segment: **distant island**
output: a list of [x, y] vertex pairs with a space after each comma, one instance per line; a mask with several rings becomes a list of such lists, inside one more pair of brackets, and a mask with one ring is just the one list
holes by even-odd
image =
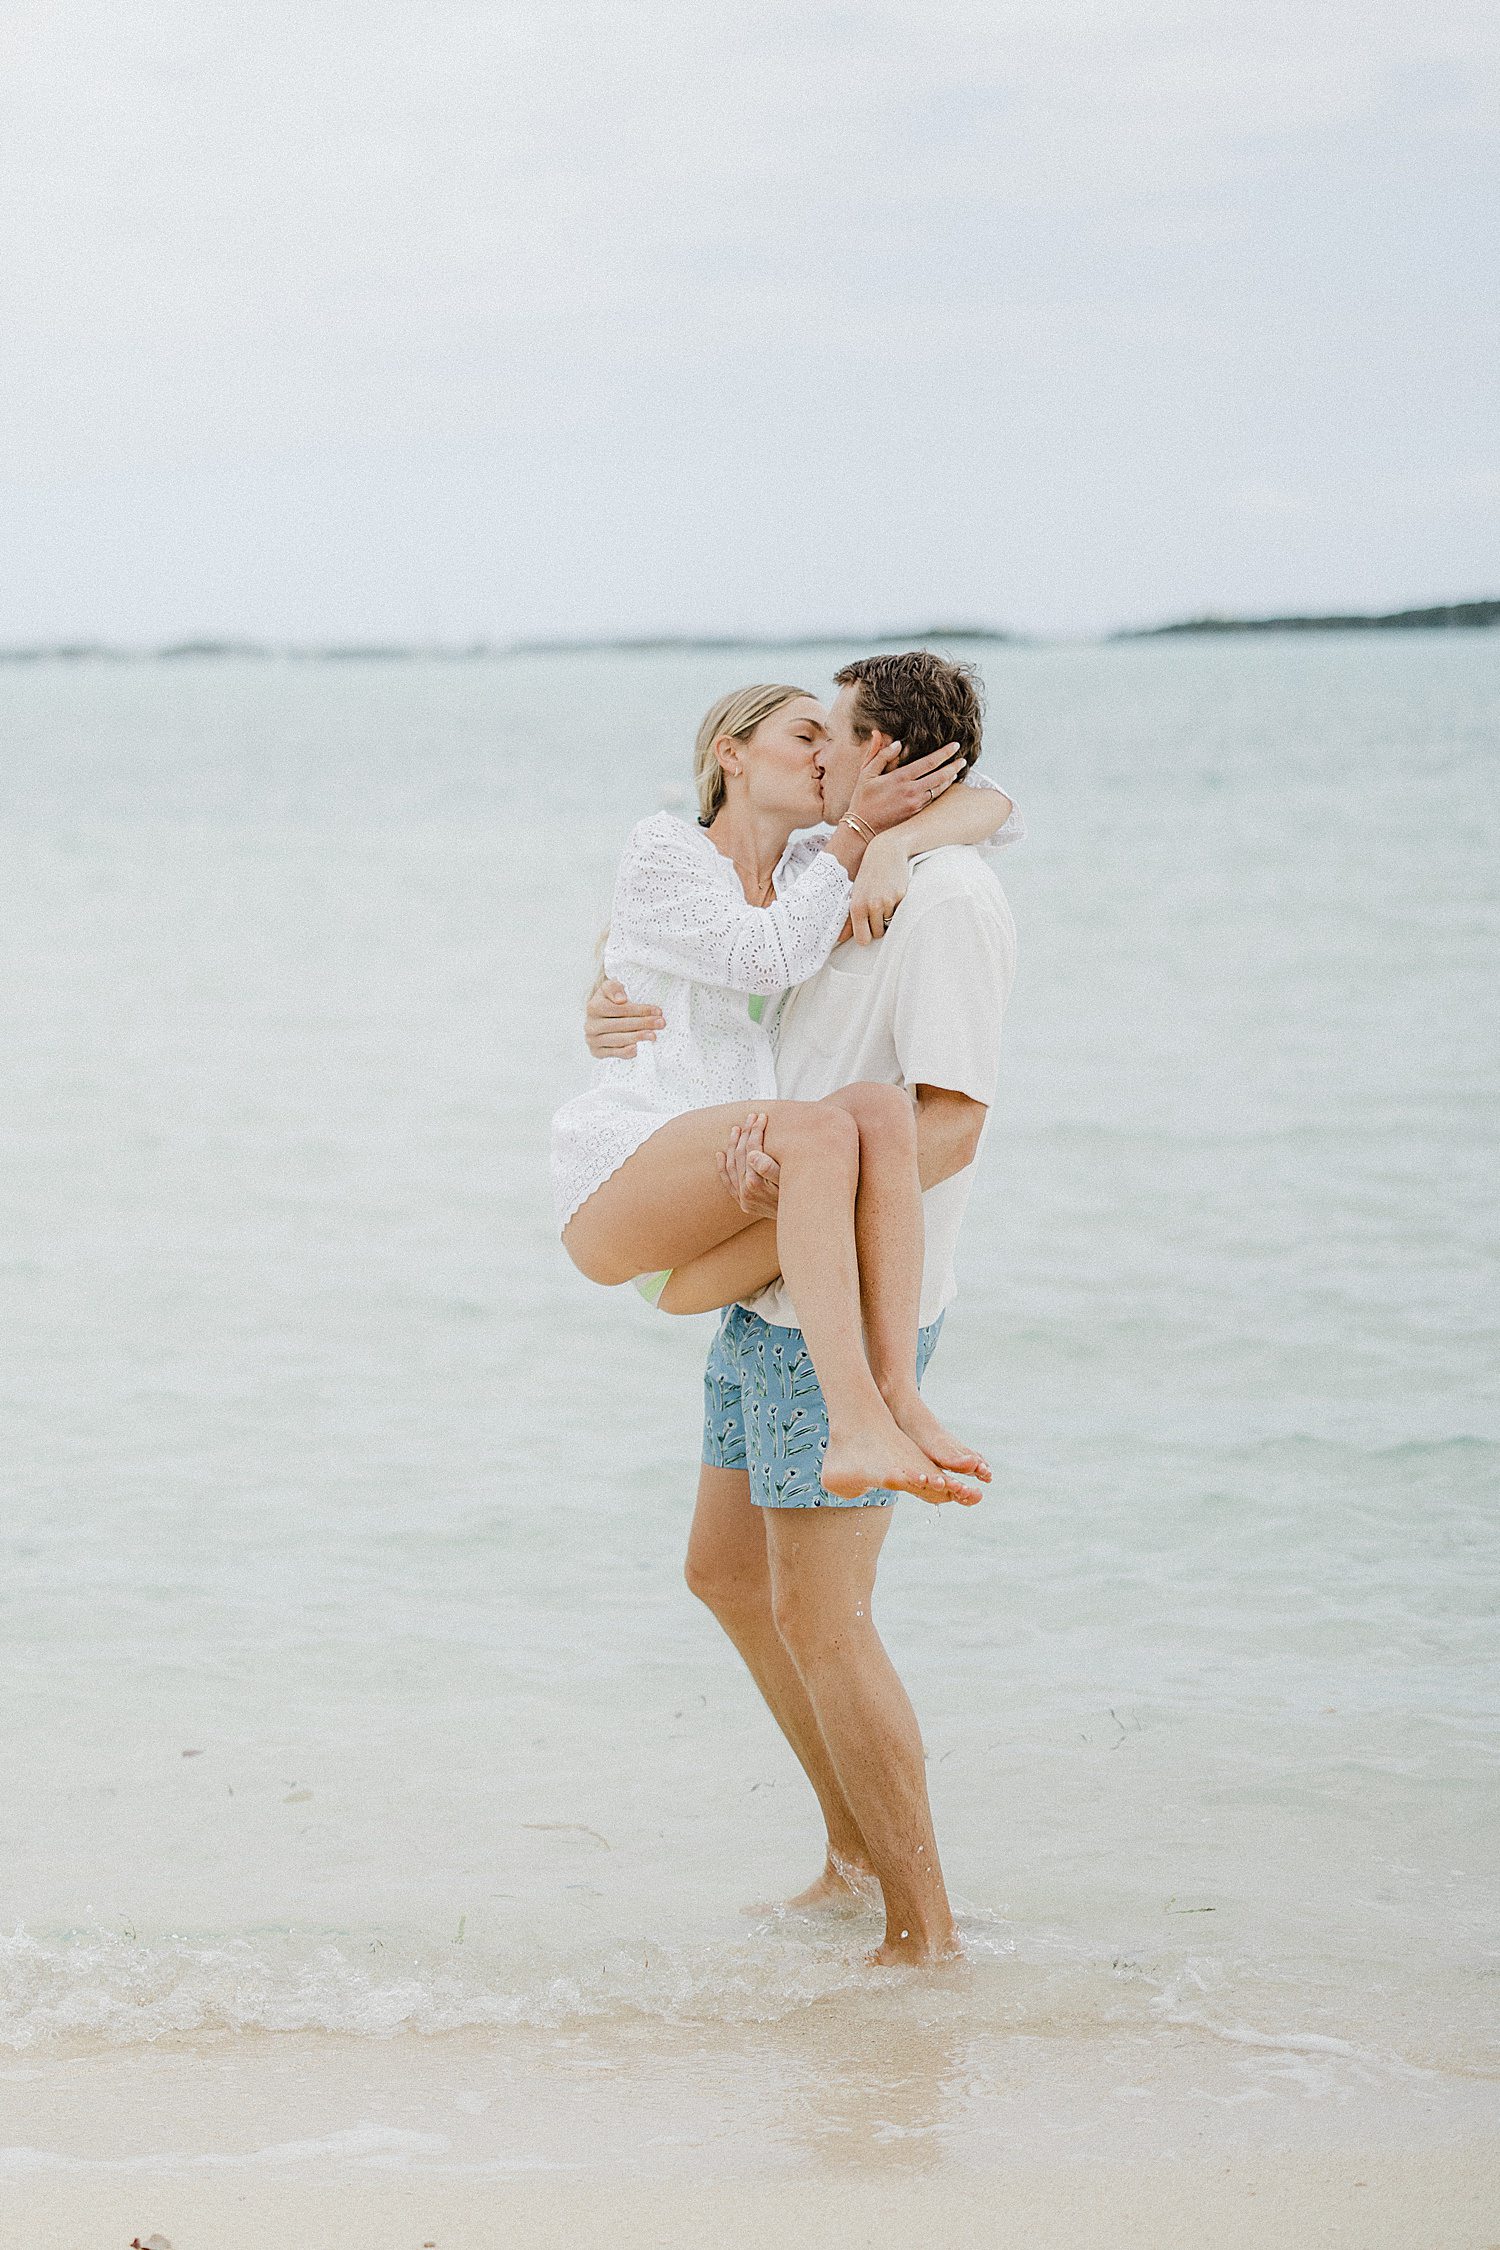
[[463, 644], [272, 644], [233, 639], [197, 639], [153, 647], [129, 647], [89, 642], [0, 647], [0, 662], [20, 663], [49, 661], [149, 662], [229, 658], [264, 661], [325, 662], [467, 661], [531, 656], [673, 652], [707, 652], [784, 648], [922, 646], [935, 641], [1021, 644], [1029, 637], [972, 623], [866, 634], [831, 631], [800, 635], [666, 635], [631, 637], [537, 639]]
[[1486, 600], [1394, 612], [1243, 618], [1208, 616], [1153, 627], [1125, 629], [1108, 636], [1113, 642], [1178, 636], [1244, 633], [1459, 629], [1485, 628], [1500, 625], [1500, 600]]
[[[1023, 646], [1039, 644], [1044, 638], [976, 624], [952, 624], [868, 634], [827, 632], [794, 636], [738, 635], [672, 635], [433, 644], [409, 643], [275, 644], [233, 639], [198, 638], [154, 647], [129, 648], [90, 642], [0, 647], [0, 663], [85, 662], [118, 663], [225, 659], [314, 663], [502, 660], [520, 657], [637, 653], [731, 652], [736, 650], [922, 646], [934, 643]], [[1176, 637], [1258, 633], [1475, 629], [1500, 626], [1500, 600], [1484, 600], [1392, 612], [1247, 618], [1207, 616], [1150, 627], [1125, 628], [1101, 638], [1112, 643]]]

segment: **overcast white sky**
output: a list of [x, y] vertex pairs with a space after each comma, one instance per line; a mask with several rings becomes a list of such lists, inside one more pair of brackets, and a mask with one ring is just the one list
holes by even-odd
[[1500, 592], [1500, 44], [1492, 0], [1181, 0], [855, 0], [853, 5], [591, 0], [14, 0], [0, 38], [0, 188], [5, 236], [0, 354], [0, 643], [78, 636], [136, 641], [215, 632], [303, 639], [877, 628], [972, 620], [1068, 634], [1202, 610], [1391, 606]]

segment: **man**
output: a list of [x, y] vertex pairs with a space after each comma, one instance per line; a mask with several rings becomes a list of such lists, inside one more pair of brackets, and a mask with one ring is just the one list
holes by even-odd
[[[846, 1901], [879, 1886], [887, 1918], [875, 1965], [932, 1962], [959, 1950], [932, 1827], [920, 1733], [910, 1702], [873, 1625], [871, 1607], [878, 1555], [890, 1522], [889, 1492], [833, 1507], [817, 1478], [828, 1427], [819, 1388], [778, 1269], [775, 1238], [776, 1170], [753, 1128], [738, 1128], [724, 1156], [725, 1179], [757, 1224], [668, 1281], [659, 1302], [670, 1312], [726, 1308], [707, 1366], [703, 1464], [687, 1559], [687, 1582], [732, 1639], [817, 1794], [828, 1832], [825, 1871], [792, 1905]], [[926, 1239], [918, 1370], [926, 1364], [954, 1290], [952, 1254], [997, 1082], [1001, 1021], [1014, 973], [1015, 933], [1003, 892], [978, 851], [952, 846], [915, 859], [903, 900], [896, 881], [865, 945], [844, 941], [819, 973], [790, 994], [776, 1024], [779, 1094], [809, 1101], [862, 1079], [902, 1085], [914, 1096]], [[863, 758], [894, 741], [907, 759], [956, 740], [971, 765], [980, 748], [982, 713], [972, 673], [926, 652], [863, 659], [842, 669], [819, 756], [826, 818], [842, 818]], [[628, 1052], [654, 1030], [653, 1011], [633, 1009], [619, 987], [602, 987], [589, 1002], [588, 1039], [595, 1054]]]

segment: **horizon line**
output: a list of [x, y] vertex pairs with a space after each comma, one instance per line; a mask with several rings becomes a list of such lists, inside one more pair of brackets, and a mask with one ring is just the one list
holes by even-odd
[[888, 631], [825, 631], [797, 634], [749, 633], [658, 633], [638, 635], [559, 636], [464, 642], [289, 642], [210, 634], [150, 645], [77, 640], [0, 645], [0, 663], [63, 661], [149, 662], [239, 657], [267, 661], [468, 661], [529, 656], [892, 645], [920, 646], [934, 641], [1019, 646], [1098, 646], [1165, 637], [1280, 632], [1398, 630], [1483, 630], [1500, 626], [1500, 599], [1482, 599], [1382, 612], [1295, 613], [1256, 616], [1210, 613], [1160, 624], [1081, 634], [1048, 634], [977, 623], [939, 623]]

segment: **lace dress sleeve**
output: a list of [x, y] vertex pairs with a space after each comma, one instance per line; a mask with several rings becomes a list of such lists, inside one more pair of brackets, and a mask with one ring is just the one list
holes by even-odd
[[[1012, 801], [1012, 809], [1003, 825], [977, 848], [985, 854], [999, 853], [1009, 846], [1024, 839], [1027, 833], [1025, 823], [1018, 806]], [[989, 777], [971, 769], [961, 785], [973, 788], [996, 790], [1001, 786]]]
[[834, 854], [814, 847], [783, 870], [791, 878], [774, 904], [752, 908], [735, 885], [727, 884], [700, 841], [671, 815], [658, 815], [640, 823], [631, 836], [616, 880], [607, 956], [708, 984], [769, 996], [802, 982], [820, 968], [834, 947], [847, 914], [851, 883]]

